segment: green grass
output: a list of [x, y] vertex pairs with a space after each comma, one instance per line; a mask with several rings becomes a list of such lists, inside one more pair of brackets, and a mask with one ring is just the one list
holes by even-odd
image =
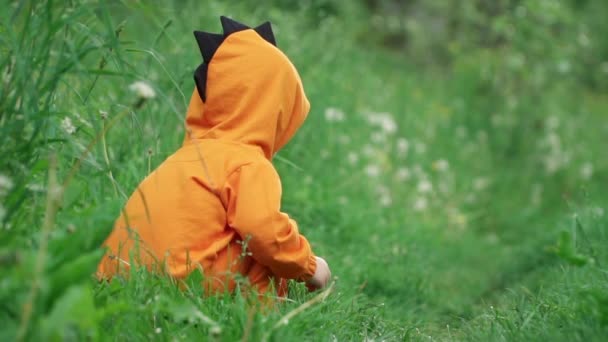
[[[483, 49], [462, 53], [448, 65], [416, 65], [403, 53], [386, 50], [361, 37], [363, 29], [359, 21], [367, 15], [358, 5], [340, 7], [339, 15], [319, 15], [324, 1], [314, 1], [296, 11], [279, 1], [274, 5], [228, 5], [221, 1], [160, 3], [111, 2], [107, 5], [27, 2], [7, 4], [1, 15], [0, 62], [0, 117], [1, 143], [0, 216], [4, 230], [0, 237], [0, 340], [239, 340], [310, 341], [356, 340], [602, 341], [608, 334], [608, 187], [606, 149], [608, 98], [567, 77], [546, 80], [540, 85], [525, 72], [511, 76], [505, 51]], [[221, 13], [252, 25], [271, 19], [278, 42], [300, 71], [312, 108], [308, 121], [275, 161], [284, 185], [283, 209], [295, 218], [317, 254], [326, 257], [337, 279], [329, 292], [307, 293], [302, 285], [294, 284], [288, 302], [264, 309], [239, 294], [202, 297], [199, 274], [192, 274], [181, 291], [175, 281], [136, 270], [129, 279], [100, 285], [92, 276], [101, 251], [99, 247], [126, 198], [141, 179], [179, 147], [184, 135], [182, 120], [193, 85], [192, 72], [201, 60], [191, 32], [195, 29], [218, 31]], [[154, 88], [157, 96], [140, 105], [128, 85], [142, 79]], [[66, 117], [76, 131], [66, 132]]]

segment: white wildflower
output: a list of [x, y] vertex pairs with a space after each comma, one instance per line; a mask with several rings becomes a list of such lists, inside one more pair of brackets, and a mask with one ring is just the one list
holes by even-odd
[[368, 122], [373, 125], [378, 126], [387, 134], [394, 134], [397, 130], [397, 125], [390, 113], [368, 113], [367, 118]]
[[603, 217], [605, 213], [605, 210], [601, 207], [595, 207], [593, 210], [596, 217]]
[[588, 163], [583, 164], [580, 169], [580, 173], [581, 177], [585, 180], [590, 180], [593, 175], [593, 166], [591, 163], [587, 162]]
[[466, 127], [462, 126], [458, 126], [456, 129], [456, 136], [461, 139], [462, 139], [466, 138], [467, 134], [467, 130]]
[[560, 73], [564, 74], [569, 72], [571, 68], [571, 65], [569, 61], [567, 60], [562, 60], [557, 64], [557, 68]]
[[27, 184], [26, 187], [27, 189], [33, 192], [42, 192], [45, 190], [43, 186], [41, 184], [35, 183], [29, 183], [31, 184]]
[[409, 143], [407, 139], [403, 138], [398, 138], [397, 141], [397, 151], [399, 155], [403, 156], [407, 155], [409, 148]]
[[69, 134], [73, 134], [76, 130], [75, 126], [74, 126], [70, 117], [65, 117], [61, 122], [61, 126], [64, 131]]
[[380, 197], [379, 201], [381, 206], [386, 207], [390, 206], [392, 203], [392, 199], [390, 191], [387, 187], [383, 186], [379, 186], [377, 189], [378, 193], [379, 193]]
[[377, 144], [383, 143], [386, 142], [387, 137], [383, 131], [380, 131], [372, 133], [371, 137], [371, 141]]
[[[213, 336], [218, 336], [220, 335], [222, 331], [221, 327], [214, 325], [210, 330], [210, 334]], [[286, 325], [288, 324], [288, 320], [286, 319], [285, 319], [281, 322]]]
[[531, 197], [531, 201], [534, 206], [539, 206], [542, 201], [543, 186], [541, 184], [535, 183], [537, 184], [533, 184], [532, 189]]
[[388, 207], [391, 206], [392, 202], [392, 196], [391, 198], [390, 194], [382, 194], [380, 197], [380, 205], [384, 207]]
[[489, 184], [489, 180], [488, 179], [483, 177], [480, 177], [473, 180], [473, 189], [477, 191], [481, 191], [485, 189], [486, 189]]
[[403, 168], [399, 168], [396, 172], [395, 177], [398, 181], [406, 181], [411, 178], [411, 173], [409, 169], [405, 167], [401, 167]]
[[415, 211], [424, 211], [428, 206], [428, 202], [426, 198], [422, 197], [418, 197], [414, 202], [413, 207]]
[[389, 134], [392, 134], [396, 132], [397, 130], [397, 125], [393, 119], [391, 118], [393, 117], [387, 117], [382, 123], [382, 127], [385, 132]]
[[426, 145], [422, 142], [416, 142], [414, 145], [415, 152], [418, 154], [423, 154], [425, 153], [427, 149]]
[[73, 113], [74, 117], [81, 123], [90, 128], [93, 128], [92, 124], [88, 121], [83, 118], [82, 117], [80, 114], [77, 113]]
[[447, 160], [443, 159], [440, 159], [433, 162], [432, 166], [434, 170], [441, 172], [447, 171], [449, 167], [449, 164]]
[[0, 196], [2, 196], [6, 194], [13, 186], [13, 182], [12, 181], [8, 176], [0, 174]]
[[559, 127], [560, 121], [559, 122], [559, 117], [555, 116], [551, 116], [547, 118], [545, 122], [546, 127], [550, 130], [555, 130]]
[[147, 83], [143, 81], [137, 81], [133, 83], [129, 86], [130, 90], [136, 93], [137, 96], [144, 99], [151, 99], [155, 97], [156, 95], [155, 90]]
[[376, 151], [373, 147], [369, 145], [365, 145], [362, 150], [364, 156], [370, 157], [376, 154]]
[[107, 111], [99, 110], [99, 113], [102, 120], [106, 120], [108, 117], [108, 113]]
[[550, 149], [555, 150], [559, 150], [561, 145], [560, 142], [560, 137], [556, 133], [552, 132], [546, 136], [545, 140], [546, 144]]
[[432, 183], [426, 179], [423, 179], [418, 183], [417, 188], [418, 192], [423, 193], [427, 193], [432, 191], [433, 187]]
[[351, 142], [351, 138], [347, 135], [340, 135], [338, 138], [338, 142], [343, 145], [347, 145]]
[[347, 156], [348, 162], [353, 165], [357, 163], [359, 159], [359, 157], [357, 153], [353, 152], [349, 152]]
[[493, 126], [498, 127], [502, 126], [504, 123], [504, 117], [499, 114], [495, 114], [491, 116], [491, 122]]
[[420, 178], [425, 178], [426, 176], [426, 175], [422, 167], [418, 164], [417, 164], [413, 166], [413, 174]]
[[163, 330], [159, 327], [158, 326], [155, 330], [156, 335], [157, 334], [160, 334], [162, 331]]
[[374, 178], [379, 176], [380, 174], [380, 167], [377, 165], [373, 164], [370, 164], [365, 167], [365, 173], [370, 177]]
[[345, 117], [344, 112], [341, 110], [337, 108], [331, 107], [329, 107], [325, 109], [325, 117], [326, 121], [331, 122], [340, 122], [344, 121]]

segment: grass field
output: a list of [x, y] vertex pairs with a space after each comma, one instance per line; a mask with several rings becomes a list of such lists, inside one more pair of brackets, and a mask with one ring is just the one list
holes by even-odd
[[[360, 20], [369, 16], [361, 6], [345, 6], [338, 15], [319, 14], [326, 1], [311, 1], [296, 11], [277, 5], [230, 5], [222, 1], [162, 2], [109, 1], [105, 4], [85, 0], [70, 2], [4, 2], [0, 22], [0, 120], [2, 160], [0, 164], [0, 340], [16, 340], [399, 341], [403, 340], [478, 341], [604, 341], [608, 336], [608, 96], [567, 73], [564, 64], [549, 58], [522, 66], [507, 48], [461, 50], [449, 63], [421, 63], [407, 54], [375, 43]], [[283, 182], [283, 210], [296, 219], [318, 255], [327, 258], [336, 280], [328, 291], [307, 294], [303, 285], [294, 283], [288, 302], [261, 310], [238, 294], [203, 298], [198, 274], [192, 274], [181, 291], [174, 280], [135, 270], [129, 279], [100, 285], [93, 277], [102, 242], [125, 200], [139, 181], [179, 147], [184, 137], [183, 118], [193, 86], [192, 73], [201, 60], [192, 30], [220, 31], [219, 15], [228, 15], [253, 26], [270, 19], [279, 45], [300, 71], [312, 108], [306, 123], [293, 140], [274, 160]], [[149, 84], [154, 94], [139, 94], [129, 86], [140, 81]], [[608, 65], [597, 69], [598, 80], [608, 79]], [[574, 71], [585, 61], [569, 60]], [[550, 47], [562, 44], [558, 40], [545, 42]]]

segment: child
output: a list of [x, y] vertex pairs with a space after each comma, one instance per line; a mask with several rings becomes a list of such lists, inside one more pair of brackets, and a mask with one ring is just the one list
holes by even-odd
[[196, 31], [195, 35], [204, 60], [194, 74], [196, 86], [186, 114], [187, 135], [182, 147], [165, 161], [140, 184], [128, 201], [112, 232], [104, 244], [108, 250], [98, 267], [98, 275], [105, 279], [129, 269], [132, 262], [154, 271], [166, 273], [177, 278], [183, 278], [199, 266], [205, 275], [204, 288], [210, 292], [234, 290], [239, 277], [248, 278], [247, 283], [260, 293], [268, 292], [273, 283], [280, 296], [286, 295], [285, 279], [295, 279], [317, 289], [326, 286], [330, 278], [330, 271], [326, 261], [314, 255], [306, 238], [300, 234], [296, 222], [280, 211], [281, 187], [279, 176], [271, 163], [273, 155], [288, 142], [302, 124], [309, 110], [309, 104], [297, 71], [286, 56], [277, 49], [271, 27], [268, 22], [254, 29], [222, 16], [223, 35]]

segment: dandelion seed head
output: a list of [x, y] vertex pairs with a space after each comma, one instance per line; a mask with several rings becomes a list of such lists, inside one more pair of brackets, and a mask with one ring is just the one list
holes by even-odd
[[156, 95], [155, 91], [147, 82], [141, 81], [136, 81], [129, 86], [129, 89], [135, 93], [138, 97], [145, 99], [151, 99], [155, 97], [156, 97]]

